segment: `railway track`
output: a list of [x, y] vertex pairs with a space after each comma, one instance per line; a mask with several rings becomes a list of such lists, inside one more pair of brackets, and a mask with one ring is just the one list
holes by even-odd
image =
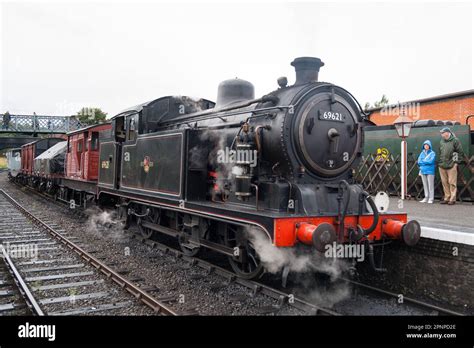
[[[161, 243], [155, 240], [146, 239], [138, 233], [134, 233], [130, 236], [152, 248], [188, 263], [190, 267], [196, 267], [202, 269], [208, 274], [215, 274], [224, 279], [225, 283], [229, 288], [233, 284], [240, 285], [250, 290], [252, 296], [260, 295], [269, 297], [276, 300], [277, 304], [261, 309], [261, 314], [277, 313], [286, 306], [290, 306], [306, 314], [315, 315], [340, 315], [344, 313], [338, 310], [333, 310], [321, 307], [314, 304], [303, 296], [296, 297], [291, 293], [283, 289], [270, 286], [257, 281], [246, 280], [238, 277], [232, 271], [196, 257], [192, 257], [185, 255], [181, 251], [166, 244]], [[403, 296], [403, 306], [412, 306], [423, 309], [428, 313], [434, 313], [448, 315], [464, 315], [458, 312], [422, 301]], [[365, 292], [384, 297], [389, 301], [395, 301], [400, 295], [385, 290], [354, 281], [350, 279], [341, 278], [341, 281], [351, 284], [353, 288], [363, 289]], [[61, 207], [66, 212], [72, 212], [65, 203], [58, 201], [47, 195], [28, 188], [28, 190], [34, 193], [37, 197]], [[81, 209], [76, 208], [73, 212], [75, 217], [83, 221], [87, 220], [87, 214]], [[102, 229], [108, 229], [104, 225]]]
[[[0, 313], [27, 307], [33, 315], [83, 315], [102, 312], [116, 314], [127, 308], [146, 305], [148, 310], [143, 314], [158, 313], [164, 315], [178, 315], [175, 311], [135, 285], [74, 243], [75, 236], [66, 236], [67, 232], [55, 229], [54, 225], [29, 211], [4, 191], [0, 189], [0, 232], [1, 250], [5, 264], [3, 274], [8, 273], [9, 280], [4, 283], [10, 287], [8, 293], [13, 301], [6, 301], [0, 309]], [[24, 304], [18, 304], [19, 293], [24, 300]], [[12, 290], [14, 281], [17, 292]]]
[[366, 284], [349, 279], [341, 278], [341, 281], [349, 283], [353, 286], [364, 291], [373, 293], [379, 295], [388, 299], [392, 301], [397, 300], [400, 305], [410, 306], [414, 306], [435, 314], [440, 315], [460, 316], [464, 316], [465, 314], [446, 308], [423, 301], [409, 297], [399, 294]]
[[[260, 291], [273, 298], [278, 299], [278, 304], [273, 309], [276, 313], [284, 305], [291, 305], [307, 313], [327, 315], [344, 315], [343, 311], [326, 309], [314, 304], [303, 296], [294, 297], [295, 295], [286, 291], [269, 286], [258, 281], [248, 280], [239, 278], [232, 272], [224, 268], [215, 265], [197, 257], [191, 257], [186, 255], [180, 251], [162, 243], [150, 239], [146, 239], [137, 232], [132, 235], [135, 238], [146, 244], [151, 248], [155, 248], [166, 254], [170, 254], [177, 258], [185, 260], [191, 265], [202, 268], [210, 273], [214, 272], [231, 282], [235, 282], [246, 287], [256, 293]], [[432, 304], [403, 295], [403, 301], [398, 305], [403, 306], [412, 306], [426, 311], [426, 314], [461, 316], [465, 314], [446, 308]], [[338, 278], [342, 281], [351, 284], [354, 290], [359, 289], [376, 294], [385, 298], [391, 302], [396, 301], [400, 299], [400, 294], [395, 293], [346, 278]]]
[[[0, 314], [15, 315], [30, 315], [34, 313], [34, 309], [31, 308], [32, 304], [37, 304], [26, 285], [23, 281], [21, 277], [14, 277], [18, 272], [3, 246], [0, 246], [0, 254], [3, 258], [5, 262], [0, 265]], [[25, 298], [29, 298], [30, 300], [26, 302]]]
[[297, 297], [293, 294], [280, 290], [257, 281], [244, 279], [239, 277], [233, 272], [224, 268], [211, 263], [196, 257], [187, 256], [182, 252], [178, 250], [160, 242], [142, 237], [138, 232], [131, 235], [143, 243], [147, 244], [150, 248], [159, 250], [163, 253], [172, 255], [176, 258], [186, 261], [191, 268], [192, 266], [201, 268], [209, 274], [215, 274], [223, 278], [229, 286], [234, 283], [242, 286], [250, 290], [253, 296], [260, 294], [270, 297], [278, 301], [276, 305], [263, 309], [270, 313], [276, 313], [286, 306], [293, 307], [307, 314], [314, 315], [325, 315], [336, 316], [340, 314], [335, 311], [313, 304], [301, 298]]
[[[138, 232], [130, 234], [131, 237], [147, 245], [152, 249], [157, 250], [166, 255], [171, 256], [188, 264], [186, 267], [196, 267], [201, 269], [208, 275], [212, 274], [220, 277], [223, 282], [220, 286], [230, 288], [240, 286], [247, 288], [249, 297], [266, 297], [276, 303], [256, 309], [256, 312], [260, 314], [277, 314], [286, 307], [290, 307], [303, 315], [338, 315], [337, 312], [316, 305], [283, 291], [259, 282], [243, 279], [239, 277], [232, 271], [195, 257], [187, 256], [179, 250], [162, 243], [148, 239], [144, 239]], [[51, 196], [36, 191], [28, 187], [27, 190], [33, 193], [39, 198], [61, 208], [66, 212], [72, 212], [64, 202], [54, 200]], [[80, 208], [73, 209], [74, 216], [84, 222], [87, 217], [87, 213]], [[103, 233], [108, 227], [106, 226], [97, 226]]]

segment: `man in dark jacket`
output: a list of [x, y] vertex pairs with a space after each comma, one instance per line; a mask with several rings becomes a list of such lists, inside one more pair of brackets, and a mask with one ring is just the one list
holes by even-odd
[[438, 165], [444, 193], [444, 198], [441, 202], [441, 204], [447, 204], [452, 205], [456, 203], [457, 183], [457, 166], [458, 164], [464, 156], [464, 154], [461, 143], [458, 138], [454, 135], [448, 127], [444, 127], [440, 132], [442, 138], [440, 142], [439, 164]]

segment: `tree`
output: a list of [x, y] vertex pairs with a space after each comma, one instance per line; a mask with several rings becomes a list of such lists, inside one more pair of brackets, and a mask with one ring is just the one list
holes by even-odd
[[389, 102], [388, 98], [384, 95], [383, 94], [381, 100], [374, 103], [375, 108], [382, 107], [388, 104]]
[[385, 106], [389, 104], [389, 100], [386, 96], [385, 93], [380, 100], [375, 102], [373, 106], [368, 102], [365, 105], [364, 109], [367, 110], [371, 108], [380, 108]]
[[76, 116], [82, 125], [93, 125], [101, 123], [105, 121], [106, 119], [107, 113], [104, 112], [99, 108], [84, 107], [74, 116]]

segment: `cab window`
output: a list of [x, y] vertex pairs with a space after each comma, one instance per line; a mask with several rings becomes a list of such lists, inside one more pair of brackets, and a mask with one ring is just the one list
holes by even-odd
[[125, 130], [124, 119], [125, 117], [121, 116], [123, 117], [117, 117], [114, 121], [115, 128], [114, 132], [115, 134], [115, 138], [117, 142], [123, 142], [125, 139]]
[[136, 114], [127, 117], [127, 141], [135, 141], [137, 134], [137, 116]]
[[99, 142], [99, 133], [97, 132], [92, 132], [91, 143], [91, 150], [95, 151], [98, 150]]

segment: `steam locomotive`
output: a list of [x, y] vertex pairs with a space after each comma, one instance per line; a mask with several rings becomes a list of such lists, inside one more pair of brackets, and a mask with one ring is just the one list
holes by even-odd
[[[80, 186], [68, 172], [69, 164], [65, 165], [65, 180], [53, 185], [57, 198], [86, 205], [91, 202], [115, 207], [125, 227], [135, 222], [144, 237], [150, 238], [159, 233], [176, 238], [184, 254], [191, 255], [211, 249], [227, 256], [234, 271], [240, 276], [248, 279], [257, 277], [265, 270], [252, 241], [258, 236], [279, 248], [312, 248], [321, 253], [332, 243], [364, 243], [373, 265], [373, 245], [386, 239], [401, 240], [409, 246], [415, 245], [420, 237], [420, 225], [416, 220], [407, 221], [407, 214], [379, 211], [372, 198], [353, 179], [353, 170], [361, 158], [365, 121], [361, 107], [353, 96], [343, 88], [330, 83], [318, 81], [319, 70], [324, 64], [319, 58], [299, 57], [291, 63], [296, 72], [296, 83], [289, 85], [286, 77], [278, 78], [278, 89], [259, 98], [255, 98], [253, 84], [236, 78], [219, 84], [217, 102], [180, 96], [166, 96], [125, 110], [112, 118], [110, 130], [102, 130], [96, 140], [98, 144], [98, 155], [88, 157], [99, 174], [92, 180], [80, 179]], [[71, 136], [68, 135], [66, 161], [76, 158], [78, 150], [71, 150]], [[92, 146], [87, 146], [86, 135], [80, 152], [92, 151]]]

